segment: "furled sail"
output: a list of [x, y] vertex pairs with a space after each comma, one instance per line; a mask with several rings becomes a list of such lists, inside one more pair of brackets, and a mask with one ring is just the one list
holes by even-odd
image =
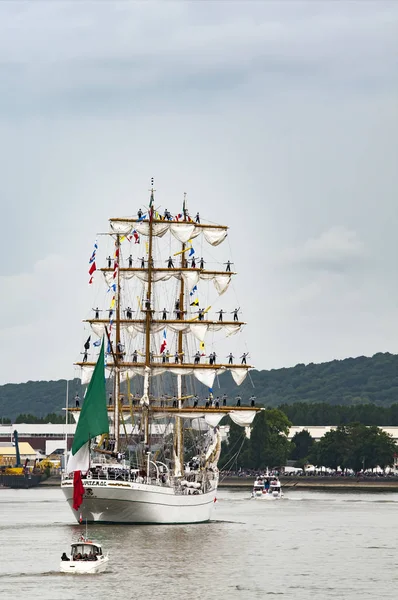
[[[202, 233], [206, 241], [213, 246], [217, 246], [223, 242], [227, 236], [227, 227], [208, 227], [204, 226], [198, 227], [194, 222], [174, 221], [164, 221], [158, 222], [154, 221], [152, 225], [152, 235], [156, 237], [163, 237], [168, 230], [180, 243], [186, 243], [190, 240], [195, 238]], [[150, 232], [150, 225], [148, 220], [144, 219], [140, 221], [133, 221], [130, 219], [111, 219], [110, 224], [112, 232], [124, 235], [130, 234], [133, 230], [137, 231], [140, 235], [149, 236]]]

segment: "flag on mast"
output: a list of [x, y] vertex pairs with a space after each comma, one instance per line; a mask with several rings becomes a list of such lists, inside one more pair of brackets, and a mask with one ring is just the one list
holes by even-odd
[[161, 354], [166, 350], [167, 344], [166, 329], [164, 329], [163, 336], [163, 340], [160, 349], [160, 354]]
[[67, 472], [70, 473], [77, 471], [87, 472], [89, 468], [90, 440], [101, 434], [109, 433], [109, 426], [106, 402], [105, 373], [104, 366], [104, 341], [102, 341], [101, 351], [85, 396], [83, 405], [77, 425], [73, 441], [72, 448], [67, 467]]

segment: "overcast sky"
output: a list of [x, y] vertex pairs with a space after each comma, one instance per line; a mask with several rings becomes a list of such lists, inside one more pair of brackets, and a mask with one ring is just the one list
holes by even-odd
[[0, 2], [0, 193], [2, 213], [0, 293], [0, 383], [71, 377], [81, 344], [81, 323], [91, 305], [86, 266], [96, 232], [105, 230], [109, 216], [133, 214], [146, 198], [150, 177], [155, 177], [159, 204], [178, 211], [183, 191], [188, 192], [190, 207], [206, 219], [230, 225], [231, 257], [239, 275], [234, 286], [248, 326], [245, 335], [252, 362], [259, 370], [389, 351], [398, 353], [398, 197], [398, 3], [393, 1], [245, 2]]

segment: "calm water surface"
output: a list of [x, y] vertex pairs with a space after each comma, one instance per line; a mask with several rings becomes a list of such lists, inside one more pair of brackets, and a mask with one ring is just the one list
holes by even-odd
[[250, 500], [248, 491], [220, 490], [214, 512], [214, 521], [208, 524], [185, 526], [89, 526], [90, 536], [102, 542], [105, 551], [109, 551], [111, 560], [108, 572], [98, 575], [74, 576], [58, 574], [58, 567], [61, 554], [83, 529], [73, 522], [71, 513], [58, 488], [28, 490], [0, 489], [0, 600], [20, 600], [137, 599], [251, 599], [279, 596], [285, 599], [310, 600], [396, 599], [398, 578], [397, 530], [398, 493], [379, 494], [327, 493], [288, 491], [283, 501]]

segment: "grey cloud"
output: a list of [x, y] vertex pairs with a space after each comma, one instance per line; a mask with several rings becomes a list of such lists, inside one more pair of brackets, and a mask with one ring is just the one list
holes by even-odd
[[217, 100], [221, 92], [245, 92], [255, 86], [258, 94], [271, 93], [274, 87], [356, 87], [391, 86], [391, 74], [396, 65], [396, 28], [398, 10], [390, 5], [368, 3], [359, 10], [340, 2], [337, 9], [329, 4], [303, 5], [301, 13], [290, 4], [287, 11], [274, 4], [251, 3], [249, 12], [246, 4], [220, 5], [215, 9], [193, 3], [185, 6], [169, 3], [171, 11], [165, 10], [164, 3], [156, 4], [157, 10], [150, 10], [141, 4], [98, 5], [95, 19], [89, 5], [58, 4], [57, 12], [49, 4], [36, 4], [21, 10], [0, 6], [2, 35], [0, 39], [0, 78], [4, 92], [1, 97], [1, 110], [18, 113], [73, 112], [86, 114], [89, 105], [94, 111], [111, 112], [117, 108], [128, 113], [137, 108], [150, 110], [174, 104], [181, 108], [189, 104], [192, 110], [202, 105], [204, 94], [208, 104]]
[[322, 270], [343, 271], [352, 268], [357, 268], [359, 262], [366, 258], [366, 251], [363, 243], [359, 238], [357, 232], [349, 230], [344, 227], [333, 227], [322, 233], [316, 238], [309, 238], [299, 247], [288, 249], [282, 258], [282, 264], [285, 263], [294, 267], [296, 266]]
[[[199, 209], [205, 221], [224, 222], [231, 227], [227, 242], [216, 251], [222, 260], [232, 259], [239, 274], [233, 285], [248, 324], [245, 334], [254, 364], [261, 369], [381, 351], [398, 352], [397, 278], [396, 271], [398, 212], [396, 205], [398, 138], [396, 61], [398, 8], [395, 2], [293, 2], [65, 3], [0, 3], [0, 159], [2, 166], [0, 196], [5, 217], [1, 237], [1, 286], [9, 292], [0, 298], [2, 347], [7, 347], [0, 368], [0, 382], [67, 376], [80, 348], [80, 319], [86, 316], [92, 300], [87, 284], [87, 263], [96, 231], [104, 231], [109, 215], [131, 214], [146, 201], [149, 177], [155, 175], [158, 205], [179, 208], [183, 191], [187, 191], [191, 210]], [[23, 352], [30, 360], [18, 366], [12, 356]], [[225, 310], [231, 301], [224, 295], [219, 301]]]

